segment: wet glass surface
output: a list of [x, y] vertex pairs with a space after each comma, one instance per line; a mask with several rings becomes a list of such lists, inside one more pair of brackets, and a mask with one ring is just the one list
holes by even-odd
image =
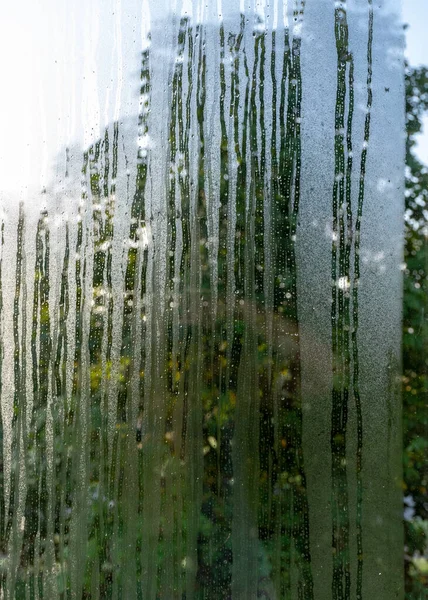
[[[9, 9], [10, 24], [21, 23], [17, 60], [29, 68], [18, 141], [2, 154], [0, 293], [1, 326], [0, 517], [0, 598], [207, 599], [365, 600], [403, 598], [402, 453], [401, 362], [405, 132], [403, 37], [399, 0], [326, 0], [218, 1], [117, 0], [52, 4], [46, 0], [46, 20], [30, 7], [24, 17]], [[17, 98], [23, 83], [5, 63], [5, 72]]]

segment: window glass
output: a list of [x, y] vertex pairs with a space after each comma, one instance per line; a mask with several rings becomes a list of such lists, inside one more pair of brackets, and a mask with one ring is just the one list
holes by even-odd
[[427, 72], [406, 66], [400, 0], [74, 0], [44, 0], [36, 5], [25, 0], [5, 8], [0, 33], [3, 120], [0, 145], [0, 328], [0, 598], [36, 599], [210, 600], [268, 598], [272, 600], [383, 600], [420, 598], [427, 582], [426, 529], [426, 338], [426, 169], [415, 148], [426, 104]]

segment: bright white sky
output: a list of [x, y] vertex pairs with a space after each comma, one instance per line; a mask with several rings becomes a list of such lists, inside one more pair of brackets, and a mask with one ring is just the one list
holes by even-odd
[[[0, 74], [2, 89], [0, 96], [0, 206], [8, 195], [26, 197], [30, 192], [28, 185], [31, 180], [38, 190], [47, 183], [52, 167], [52, 157], [62, 147], [76, 139], [85, 145], [98, 136], [102, 127], [116, 117], [119, 109], [122, 117], [138, 111], [138, 96], [128, 90], [133, 86], [119, 84], [128, 78], [138, 70], [139, 56], [142, 46], [142, 8], [147, 15], [147, 0], [21, 0], [13, 2], [2, 1], [0, 11]], [[403, 0], [404, 21], [410, 25], [407, 34], [407, 54], [411, 64], [428, 64], [428, 0]], [[427, 135], [421, 137], [420, 156], [428, 163], [428, 119], [425, 127]], [[99, 89], [108, 91], [99, 97]]]
[[[408, 24], [407, 35], [407, 46], [406, 51], [407, 57], [411, 65], [428, 65], [428, 0], [403, 0], [403, 14], [404, 22]], [[428, 117], [424, 121], [425, 134], [421, 138], [419, 146], [419, 156], [424, 162], [428, 164]]]
[[[130, 86], [122, 85], [125, 71], [132, 69], [133, 75], [138, 74], [141, 49], [143, 44], [141, 37], [142, 8], [146, 0], [20, 0], [15, 2], [1, 1], [0, 16], [0, 74], [2, 89], [0, 96], [0, 205], [11, 195], [24, 199], [29, 195], [33, 198], [34, 190], [29, 188], [29, 182], [39, 190], [47, 184], [52, 173], [52, 166], [59, 150], [76, 141], [86, 147], [99, 136], [104, 125], [118, 118], [119, 108], [121, 117], [138, 113], [138, 87], [130, 91]], [[122, 31], [127, 33], [122, 40]], [[102, 99], [98, 90], [103, 90]]]

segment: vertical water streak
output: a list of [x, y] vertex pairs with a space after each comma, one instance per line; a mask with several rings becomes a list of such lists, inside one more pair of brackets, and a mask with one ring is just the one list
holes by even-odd
[[[91, 598], [92, 574], [96, 564], [101, 571], [103, 562], [101, 537], [102, 529], [102, 485], [100, 479], [101, 457], [101, 445], [100, 441], [102, 420], [101, 413], [102, 375], [101, 353], [104, 330], [104, 281], [105, 253], [102, 245], [104, 241], [104, 226], [102, 214], [100, 179], [100, 168], [101, 140], [89, 149], [89, 187], [92, 204], [91, 209], [92, 223], [91, 242], [93, 246], [93, 260], [91, 284], [92, 295], [89, 322], [89, 335], [88, 339], [90, 390], [89, 407], [89, 471], [88, 492], [90, 505], [88, 517], [88, 540], [83, 598]], [[105, 595], [104, 582], [100, 580], [101, 598]]]
[[[349, 210], [352, 161], [346, 165], [345, 143], [350, 144], [352, 134], [353, 94], [352, 84], [353, 58], [349, 50], [348, 37], [347, 8], [346, 3], [340, 3], [335, 10], [335, 28], [337, 55], [337, 88], [335, 118], [335, 175], [333, 189], [332, 261], [332, 303], [331, 308], [332, 330], [333, 370], [331, 445], [332, 449], [332, 540], [333, 562], [332, 595], [334, 600], [341, 598], [349, 599], [350, 595], [349, 502], [346, 459], [349, 400], [350, 372], [350, 359], [347, 341], [349, 335], [345, 328], [350, 317], [345, 314], [345, 308], [349, 309], [349, 302], [345, 297], [349, 295], [349, 243], [347, 238], [351, 233], [345, 229], [345, 216]], [[349, 98], [346, 79], [348, 71], [350, 81]], [[345, 116], [348, 109], [348, 122], [345, 126]]]
[[12, 591], [14, 583], [15, 571], [17, 567], [18, 559], [16, 555], [19, 544], [17, 537], [17, 518], [19, 502], [19, 486], [20, 482], [19, 471], [21, 446], [23, 389], [26, 383], [22, 381], [21, 358], [22, 351], [19, 333], [20, 316], [25, 308], [25, 300], [22, 293], [22, 284], [24, 276], [24, 263], [25, 249], [24, 245], [25, 227], [24, 209], [21, 202], [19, 209], [17, 235], [16, 270], [15, 275], [15, 290], [13, 306], [13, 330], [14, 352], [13, 356], [14, 372], [14, 383], [13, 408], [10, 456], [11, 458], [9, 489], [9, 497], [7, 519], [4, 537], [6, 550], [11, 542], [12, 552], [8, 581], [4, 576], [4, 590], [8, 585], [8, 591]]
[[[313, 584], [309, 538], [309, 510], [302, 438], [301, 373], [299, 317], [297, 307], [297, 269], [295, 248], [300, 199], [301, 169], [301, 106], [302, 98], [301, 47], [301, 30], [303, 19], [304, 3], [296, 4], [294, 8], [294, 28], [292, 32], [286, 27], [284, 34], [285, 49], [281, 87], [279, 121], [280, 142], [279, 147], [277, 193], [274, 208], [275, 255], [274, 306], [276, 314], [277, 331], [274, 339], [276, 346], [274, 377], [272, 384], [275, 396], [274, 412], [276, 424], [274, 436], [277, 456], [277, 478], [275, 483], [279, 496], [277, 519], [278, 553], [281, 557], [277, 572], [277, 585], [283, 597], [288, 598], [292, 594], [291, 579], [294, 563], [297, 569], [297, 590], [300, 598], [313, 599]], [[293, 551], [296, 556], [292, 562]]]
[[[147, 241], [143, 250], [143, 258], [141, 268], [141, 289], [140, 293], [141, 301], [141, 351], [139, 371], [140, 377], [139, 396], [140, 394], [136, 433], [136, 439], [138, 454], [138, 494], [137, 513], [138, 533], [136, 539], [136, 575], [137, 599], [143, 598], [143, 578], [142, 556], [143, 548], [144, 488], [145, 475], [144, 470], [144, 447], [148, 433], [142, 429], [146, 410], [147, 373], [148, 365], [146, 348], [147, 340], [147, 294], [149, 283], [147, 275], [149, 255]], [[150, 100], [150, 35], [148, 32], [147, 47], [143, 50], [140, 75], [140, 109], [138, 122], [139, 130], [143, 136], [148, 133], [148, 127], [147, 120], [151, 105]], [[148, 173], [148, 149], [140, 148], [138, 154], [134, 203], [141, 208], [140, 236], [147, 235], [148, 226], [145, 202], [145, 196]], [[111, 498], [113, 498], [113, 479], [111, 479]]]
[[14, 386], [12, 427], [11, 460], [8, 511], [5, 533], [5, 547], [8, 545], [12, 531], [17, 505], [17, 489], [19, 481], [18, 467], [19, 463], [20, 421], [20, 415], [22, 408], [20, 404], [21, 396], [21, 379], [20, 356], [19, 323], [21, 296], [22, 274], [22, 266], [24, 250], [24, 226], [25, 222], [23, 205], [20, 203], [18, 220], [17, 235], [16, 269], [15, 282], [15, 290], [13, 308], [13, 328], [14, 350]]
[[[112, 165], [111, 182], [109, 178], [109, 165], [106, 158], [106, 165], [104, 177], [105, 219], [105, 239], [104, 243], [106, 248], [106, 271], [105, 284], [107, 321], [105, 339], [105, 383], [102, 413], [102, 423], [101, 427], [102, 435], [103, 499], [104, 543], [103, 558], [105, 562], [103, 568], [104, 572], [108, 572], [111, 565], [109, 530], [109, 523], [112, 499], [109, 494], [109, 476], [110, 460], [108, 435], [109, 427], [109, 392], [112, 380], [113, 346], [113, 326], [114, 304], [113, 284], [112, 279], [113, 259], [114, 222], [116, 199], [116, 182], [118, 167], [118, 149], [119, 125], [116, 120], [113, 129]], [[111, 598], [111, 573], [107, 577], [106, 596]], [[105, 137], [106, 147], [104, 152], [108, 158], [108, 131], [106, 128]]]
[[78, 488], [80, 477], [79, 469], [80, 457], [77, 448], [77, 444], [82, 435], [82, 427], [83, 367], [83, 350], [84, 346], [83, 323], [85, 303], [86, 271], [86, 262], [84, 238], [84, 220], [87, 196], [85, 181], [88, 164], [88, 153], [84, 153], [81, 173], [81, 200], [78, 211], [77, 218], [75, 254], [75, 288], [74, 333], [74, 346], [71, 383], [71, 393], [64, 410], [64, 423], [63, 427], [66, 458], [65, 472], [64, 513], [63, 533], [64, 537], [64, 550], [68, 555], [66, 582], [66, 588], [67, 600], [71, 600], [72, 585], [79, 587], [81, 577], [79, 571], [84, 559], [78, 555], [72, 558], [72, 553], [75, 547], [77, 552], [82, 552], [86, 546], [86, 531], [84, 537], [84, 544], [82, 544], [82, 531], [74, 531], [77, 526], [78, 511], [80, 496]]
[[64, 438], [65, 433], [63, 425], [67, 402], [67, 374], [68, 344], [67, 323], [69, 312], [69, 285], [68, 276], [70, 257], [69, 223], [66, 222], [66, 231], [65, 247], [61, 279], [58, 318], [58, 332], [55, 357], [53, 368], [53, 381], [54, 397], [52, 405], [53, 436], [54, 486], [54, 500], [53, 504], [54, 522], [53, 532], [55, 549], [55, 559], [60, 571], [58, 579], [62, 580], [58, 584], [61, 600], [65, 598], [66, 580], [66, 567], [64, 553], [63, 534], [63, 522], [65, 482], [65, 468], [66, 460]]
[[352, 296], [354, 321], [352, 331], [353, 375], [352, 382], [357, 421], [357, 440], [356, 459], [357, 481], [357, 512], [356, 517], [357, 539], [357, 577], [356, 588], [357, 600], [362, 600], [363, 580], [363, 531], [362, 526], [363, 484], [362, 474], [363, 426], [362, 408], [359, 385], [359, 362], [358, 339], [358, 314], [359, 310], [358, 287], [361, 275], [360, 266], [360, 258], [361, 224], [365, 195], [365, 188], [367, 157], [370, 135], [371, 115], [373, 100], [372, 82], [373, 56], [373, 38], [374, 16], [372, 0], [368, 0], [368, 31], [367, 54], [367, 78], [366, 82], [367, 92], [367, 107], [364, 128], [364, 139], [360, 165], [360, 176], [358, 192], [358, 201], [357, 216], [355, 225], [354, 264], [354, 282]]
[[228, 469], [228, 441], [224, 434], [224, 404], [227, 398], [228, 390], [228, 364], [230, 340], [230, 324], [226, 316], [229, 312], [228, 303], [232, 300], [227, 294], [229, 287], [228, 275], [230, 274], [228, 267], [228, 249], [230, 175], [229, 170], [229, 144], [227, 132], [227, 112], [226, 105], [228, 92], [226, 74], [227, 57], [226, 52], [226, 34], [224, 24], [221, 19], [219, 37], [220, 58], [219, 73], [219, 113], [221, 135], [220, 144], [220, 159], [219, 170], [213, 173], [219, 177], [218, 185], [219, 195], [218, 228], [217, 283], [216, 320], [214, 334], [214, 349], [218, 349], [217, 359], [218, 363], [217, 385], [218, 395], [217, 422], [218, 466], [218, 492], [221, 498], [227, 492], [221, 484], [221, 478], [224, 470]]
[[[259, 414], [260, 392], [259, 369], [257, 357], [258, 335], [262, 338], [264, 332], [259, 315], [263, 310], [264, 252], [263, 217], [264, 184], [262, 172], [265, 158], [263, 154], [258, 159], [258, 140], [265, 135], [259, 128], [259, 119], [262, 119], [263, 92], [260, 88], [259, 107], [257, 103], [257, 91], [259, 80], [262, 86], [264, 69], [264, 35], [257, 30], [258, 22], [253, 23], [254, 55], [251, 76], [247, 84], [248, 94], [248, 125], [243, 121], [242, 160], [248, 161], [247, 147], [250, 155], [248, 173], [251, 177], [251, 184], [241, 179], [240, 183], [245, 185], [245, 200], [236, 207], [237, 227], [243, 226], [244, 232], [237, 229], [240, 235], [244, 233], [245, 245], [242, 249], [243, 270], [241, 295], [235, 309], [240, 325], [236, 327], [233, 353], [234, 391], [236, 398], [232, 451], [233, 473], [233, 505], [232, 538], [233, 563], [232, 576], [232, 598], [257, 597], [259, 571], [257, 563], [260, 551], [258, 536], [259, 431]], [[239, 63], [235, 78], [239, 74]], [[238, 171], [238, 177], [244, 174]]]
[[[23, 535], [17, 581], [17, 590], [25, 590], [27, 575], [30, 597], [35, 599], [36, 589], [39, 597], [43, 598], [44, 582], [44, 565], [46, 549], [48, 522], [47, 449], [46, 428], [52, 344], [49, 300], [50, 288], [50, 238], [47, 212], [42, 212], [37, 228], [36, 237], [36, 253], [33, 302], [33, 316], [31, 342], [33, 388], [33, 404], [27, 443], [27, 469]], [[37, 581], [35, 577], [35, 566], [36, 560], [38, 565]]]
[[[360, 276], [360, 245], [361, 223], [365, 192], [365, 173], [370, 129], [372, 98], [372, 65], [373, 7], [369, 1], [367, 61], [367, 108], [365, 118], [363, 148], [361, 154], [357, 212], [354, 229], [351, 202], [351, 182], [353, 162], [352, 126], [354, 107], [354, 60], [348, 45], [348, 29], [345, 3], [336, 8], [335, 25], [338, 66], [338, 76], [335, 125], [336, 129], [335, 144], [335, 180], [333, 190], [332, 296], [333, 355], [332, 428], [331, 436], [332, 450], [333, 512], [333, 571], [332, 592], [334, 598], [350, 598], [351, 590], [349, 532], [350, 528], [349, 513], [348, 471], [346, 454], [347, 444], [348, 409], [351, 388], [356, 410], [356, 543], [357, 547], [356, 584], [357, 598], [361, 599], [363, 578], [362, 495], [362, 413], [359, 384], [358, 321], [358, 288]], [[353, 273], [351, 261], [352, 247], [354, 251]], [[348, 87], [345, 81], [348, 72]], [[348, 115], [345, 127], [346, 111]]]

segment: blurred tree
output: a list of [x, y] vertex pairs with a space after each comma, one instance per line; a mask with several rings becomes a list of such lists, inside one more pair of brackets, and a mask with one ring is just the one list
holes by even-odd
[[428, 564], [427, 553], [428, 525], [428, 416], [427, 405], [428, 377], [427, 373], [428, 359], [427, 347], [428, 331], [427, 309], [428, 305], [428, 285], [427, 281], [428, 265], [428, 167], [420, 162], [415, 153], [418, 135], [422, 130], [422, 119], [428, 108], [428, 69], [424, 67], [416, 68], [406, 67], [406, 125], [407, 129], [406, 152], [405, 249], [403, 325], [403, 367], [404, 447], [405, 543], [406, 600], [428, 599]]

